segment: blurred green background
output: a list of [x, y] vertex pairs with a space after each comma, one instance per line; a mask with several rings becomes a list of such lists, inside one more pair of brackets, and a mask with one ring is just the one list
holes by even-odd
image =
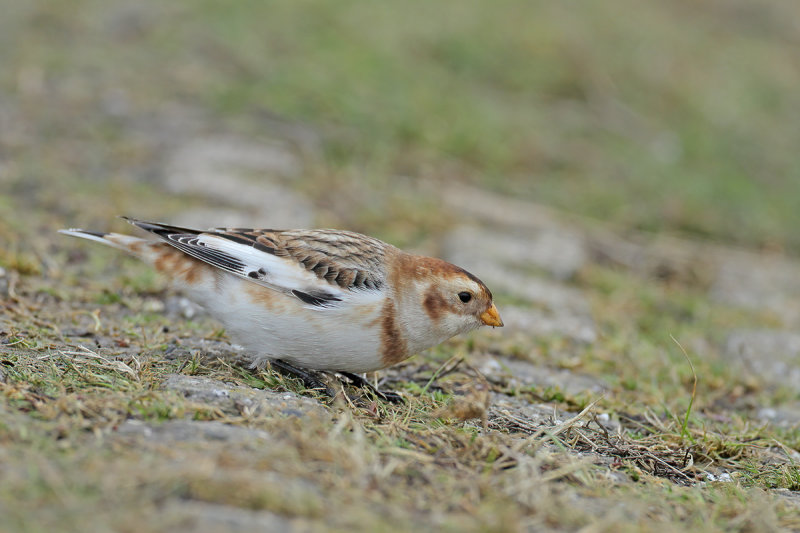
[[107, 195], [156, 178], [147, 136], [170, 133], [141, 127], [142, 117], [158, 116], [165, 107], [178, 105], [207, 114], [212, 125], [258, 136], [277, 119], [300, 123], [319, 134], [321, 158], [304, 186], [312, 188], [341, 180], [381, 189], [399, 176], [445, 183], [472, 183], [631, 228], [678, 233], [751, 246], [800, 252], [800, 90], [800, 4], [789, 0], [679, 0], [671, 2], [412, 1], [404, 2], [339, 1], [133, 2], [84, 0], [57, 2], [5, 0], [0, 18], [0, 175], [5, 215], [21, 212], [20, 207], [66, 209], [58, 202], [81, 187]]

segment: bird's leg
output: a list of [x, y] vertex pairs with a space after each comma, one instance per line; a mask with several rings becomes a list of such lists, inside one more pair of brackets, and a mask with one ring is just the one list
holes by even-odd
[[313, 371], [309, 371], [299, 368], [280, 359], [270, 360], [271, 367], [284, 376], [290, 377], [299, 378], [307, 388], [312, 389], [320, 390], [329, 397], [334, 398], [336, 393], [321, 380]]
[[[280, 359], [270, 360], [271, 367], [284, 376], [296, 378], [300, 379], [307, 388], [321, 391], [329, 397], [334, 398], [337, 394], [319, 378], [316, 372], [300, 368]], [[379, 390], [360, 375], [348, 372], [341, 371], [336, 373], [347, 379], [351, 385], [359, 388], [368, 389], [381, 399], [394, 403], [403, 403], [404, 399], [399, 394], [392, 392]]]
[[392, 392], [379, 390], [363, 377], [357, 374], [343, 371], [337, 371], [338, 374], [348, 379], [353, 386], [367, 389], [373, 392], [375, 395], [384, 400], [393, 403], [404, 403], [404, 399], [399, 394]]

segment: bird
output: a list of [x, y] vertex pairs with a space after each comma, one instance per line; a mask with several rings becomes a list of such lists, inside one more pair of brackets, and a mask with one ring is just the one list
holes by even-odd
[[376, 238], [350, 231], [334, 229], [307, 229], [287, 230], [232, 228], [194, 229], [121, 217], [139, 228], [160, 238], [156, 240], [116, 233], [90, 231], [77, 228], [58, 230], [63, 234], [96, 241], [123, 250], [147, 262], [221, 323], [234, 342], [244, 347], [253, 367], [284, 363], [289, 368], [357, 374], [379, 370], [401, 362], [456, 335], [484, 326], [503, 327], [503, 323], [488, 287], [472, 273], [441, 259], [409, 253]]

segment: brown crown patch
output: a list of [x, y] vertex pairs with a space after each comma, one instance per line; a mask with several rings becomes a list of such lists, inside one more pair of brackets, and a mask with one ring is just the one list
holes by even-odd
[[492, 301], [492, 293], [481, 280], [471, 273], [449, 262], [436, 258], [403, 254], [403, 257], [399, 258], [399, 268], [405, 273], [414, 279], [423, 279], [432, 276], [440, 276], [445, 278], [460, 277], [466, 277], [478, 284], [481, 290], [488, 300]]

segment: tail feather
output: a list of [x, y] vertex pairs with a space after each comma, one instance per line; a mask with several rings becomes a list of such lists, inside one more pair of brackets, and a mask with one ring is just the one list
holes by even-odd
[[[147, 263], [152, 265], [159, 271], [165, 274], [180, 287], [195, 290], [205, 290], [209, 287], [214, 287], [213, 283], [216, 278], [211, 275], [212, 267], [162, 240], [150, 240], [125, 234], [97, 232], [73, 228], [59, 230], [59, 233], [94, 241], [117, 248], [137, 257]], [[158, 230], [172, 232], [173, 227], [166, 226]], [[159, 226], [151, 223], [142, 223], [146, 225]], [[155, 233], [151, 228], [143, 227]]]
[[90, 231], [77, 228], [72, 228], [68, 229], [61, 229], [58, 233], [94, 241], [137, 255], [141, 256], [144, 251], [144, 245], [150, 243], [145, 239], [132, 236], [115, 233]]

